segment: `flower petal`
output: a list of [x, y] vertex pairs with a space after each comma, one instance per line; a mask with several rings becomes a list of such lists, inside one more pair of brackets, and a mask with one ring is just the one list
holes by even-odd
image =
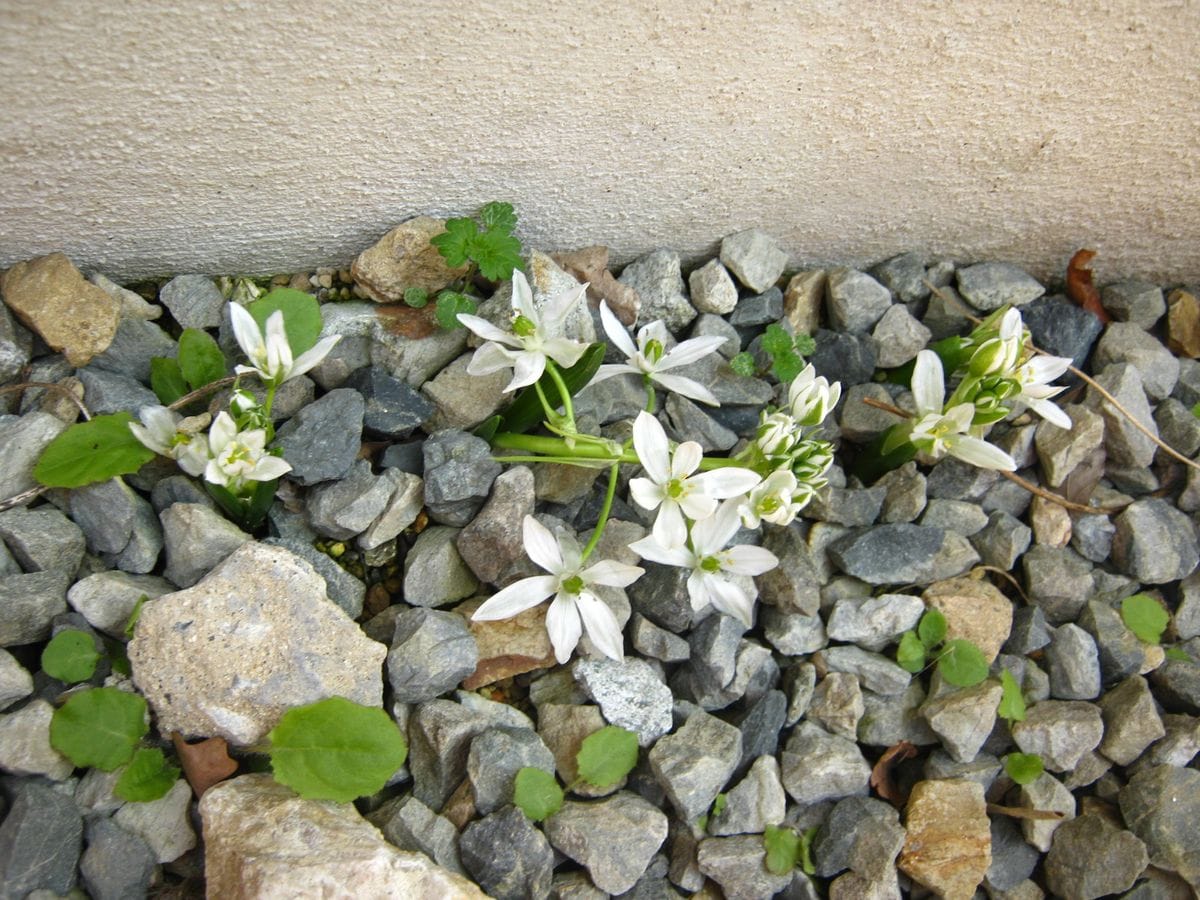
[[258, 363], [266, 357], [266, 345], [258, 326], [252, 315], [242, 305], [235, 303], [230, 303], [230, 316], [235, 338], [245, 354], [253, 363]]
[[922, 416], [932, 412], [942, 413], [944, 401], [944, 376], [941, 362], [937, 354], [929, 350], [923, 350], [918, 353], [911, 380], [911, 388], [918, 415]]
[[588, 384], [594, 384], [607, 379], [618, 375], [631, 374], [641, 377], [643, 373], [635, 367], [627, 363], [625, 364], [604, 364], [599, 367]]
[[557, 580], [554, 576], [547, 575], [524, 578], [501, 590], [484, 602], [470, 618], [475, 621], [491, 621], [509, 618], [535, 606], [542, 602], [556, 590]]
[[516, 314], [524, 316], [534, 323], [538, 323], [538, 316], [534, 308], [532, 294], [528, 281], [524, 273], [519, 269], [514, 269], [512, 276], [512, 308]]
[[662, 564], [680, 567], [691, 567], [694, 556], [683, 546], [667, 548], [658, 543], [652, 535], [631, 543], [628, 547], [643, 559]]
[[729, 339], [719, 336], [704, 336], [683, 341], [666, 353], [659, 363], [658, 369], [668, 369], [689, 364], [709, 355], [717, 350]]
[[687, 517], [696, 522], [706, 520], [714, 514], [718, 507], [718, 500], [701, 490], [693, 490], [677, 501], [671, 501], [671, 505], [677, 505]]
[[748, 628], [753, 626], [753, 602], [738, 585], [712, 574], [705, 579], [705, 586], [707, 590], [709, 600], [715, 609], [739, 620]]
[[623, 639], [620, 626], [613, 611], [600, 599], [588, 592], [582, 592], [576, 597], [575, 606], [591, 641], [602, 653], [612, 659], [619, 660], [623, 659]]
[[486, 340], [501, 343], [513, 347], [524, 347], [512, 334], [502, 330], [486, 319], [471, 314], [461, 313], [456, 317], [466, 328], [478, 336]]
[[289, 380], [305, 373], [320, 363], [340, 340], [341, 335], [332, 335], [322, 339], [314, 346], [296, 358], [288, 375]]
[[603, 560], [585, 569], [580, 573], [586, 583], [619, 587], [623, 588], [637, 580], [645, 571], [640, 567], [623, 563], [613, 560]]
[[739, 502], [735, 500], [728, 500], [720, 505], [714, 514], [696, 523], [692, 530], [692, 545], [696, 554], [702, 557], [717, 553], [723, 548], [738, 530], [740, 523], [738, 512]]
[[682, 546], [686, 538], [687, 531], [679, 504], [670, 500], [666, 500], [662, 504], [652, 529], [651, 534], [661, 547], [668, 547]]
[[654, 509], [661, 503], [665, 496], [661, 485], [647, 478], [638, 477], [631, 479], [629, 487], [631, 498], [639, 505], [648, 510]]
[[632, 429], [634, 450], [647, 475], [655, 482], [661, 485], [671, 480], [671, 464], [667, 437], [660, 423], [650, 414], [642, 410], [636, 418]]
[[531, 515], [526, 515], [522, 521], [524, 550], [538, 566], [555, 575], [560, 575], [563, 571], [563, 558], [557, 541], [551, 532]]
[[707, 388], [692, 379], [681, 376], [656, 372], [650, 375], [652, 380], [667, 389], [687, 398], [701, 402], [711, 406], [720, 406], [719, 401]]
[[747, 492], [759, 484], [761, 477], [752, 470], [738, 467], [723, 467], [694, 476], [690, 481], [697, 483], [708, 496], [723, 499], [736, 496]]
[[950, 435], [945, 438], [946, 449], [949, 454], [981, 468], [1005, 471], [1015, 471], [1016, 464], [1010, 455], [981, 439], [963, 435]]
[[569, 368], [577, 363], [589, 346], [581, 342], [561, 337], [546, 340], [543, 344], [543, 352], [561, 366], [565, 368]]
[[1030, 378], [1037, 384], [1047, 384], [1065, 373], [1072, 363], [1072, 359], [1046, 355], [1038, 355], [1029, 360], [1023, 367]]
[[582, 627], [576, 603], [560, 592], [551, 603], [546, 616], [546, 625], [549, 637], [554, 648], [557, 661], [561, 664], [566, 664], [577, 644], [582, 632]]
[[261, 458], [256, 464], [252, 472], [248, 473], [245, 477], [255, 481], [270, 481], [280, 477], [292, 470], [292, 466], [280, 457], [268, 455]]
[[611, 311], [605, 301], [601, 301], [600, 308], [600, 316], [603, 328], [609, 338], [619, 351], [628, 358], [632, 358], [636, 353], [636, 348], [631, 338], [625, 328]]
[[268, 317], [266, 328], [267, 367], [272, 377], [286, 380], [293, 362], [292, 351], [287, 337], [282, 310], [277, 310]]
[[672, 478], [681, 478], [691, 475], [698, 468], [703, 455], [703, 450], [700, 444], [694, 441], [685, 441], [678, 445], [671, 459], [670, 472]]
[[471, 375], [485, 375], [513, 367], [517, 352], [504, 347], [497, 343], [489, 341], [477, 348], [468, 363], [466, 372]]
[[504, 389], [505, 393], [533, 384], [540, 378], [545, 369], [546, 358], [540, 353], [529, 352], [516, 353], [514, 361], [514, 377]]
[[751, 545], [737, 545], [730, 548], [722, 554], [722, 569], [732, 574], [754, 576], [762, 574], [775, 568], [779, 562], [778, 558], [767, 549]]
[[209, 444], [212, 455], [216, 455], [237, 437], [237, 425], [227, 412], [223, 411], [218, 414], [209, 430]]
[[1069, 416], [1058, 406], [1048, 400], [1036, 398], [1023, 397], [1022, 401], [1031, 409], [1047, 421], [1063, 429], [1070, 429], [1074, 426]]

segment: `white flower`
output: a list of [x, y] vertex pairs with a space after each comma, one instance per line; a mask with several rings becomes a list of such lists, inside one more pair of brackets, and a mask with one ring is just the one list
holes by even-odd
[[760, 414], [760, 424], [754, 441], [765, 456], [785, 455], [789, 452], [795, 440], [798, 424], [788, 412], [776, 411], [768, 415], [765, 411]]
[[945, 386], [942, 366], [937, 354], [929, 350], [923, 350], [918, 354], [913, 373], [911, 387], [917, 412], [910, 436], [910, 442], [936, 459], [948, 454], [982, 468], [1012, 471], [1016, 468], [1015, 462], [1007, 453], [981, 439], [968, 434], [976, 411], [972, 403], [962, 403], [944, 411]]
[[295, 359], [286, 335], [283, 313], [278, 309], [267, 318], [265, 339], [252, 315], [240, 304], [230, 303], [230, 315], [235, 338], [252, 365], [234, 367], [237, 374], [257, 373], [264, 383], [277, 385], [305, 373], [321, 362], [339, 340], [340, 334], [326, 337]]
[[749, 628], [752, 624], [753, 601], [730, 576], [738, 575], [751, 576], [762, 574], [778, 565], [778, 558], [766, 549], [748, 545], [740, 545], [725, 549], [726, 545], [739, 528], [740, 521], [737, 501], [730, 500], [721, 504], [715, 515], [692, 525], [690, 547], [665, 547], [652, 535], [631, 544], [630, 548], [647, 560], [691, 569], [687, 584], [691, 606], [698, 611], [710, 604], [719, 611], [737, 618]]
[[652, 415], [642, 410], [634, 421], [633, 442], [635, 452], [648, 477], [631, 479], [630, 493], [635, 502], [647, 509], [661, 507], [652, 532], [662, 547], [681, 546], [686, 538], [685, 515], [694, 520], [704, 519], [715, 513], [719, 500], [743, 494], [759, 483], [760, 476], [746, 468], [726, 467], [695, 475], [703, 456], [700, 444], [690, 441], [680, 443], [672, 455], [664, 429]]
[[535, 309], [529, 285], [522, 271], [514, 270], [512, 278], [513, 319], [511, 332], [505, 332], [482, 317], [463, 313], [458, 314], [458, 321], [487, 342], [477, 349], [467, 367], [468, 374], [477, 375], [488, 374], [508, 368], [514, 369], [514, 377], [503, 391], [507, 392], [533, 384], [544, 372], [547, 357], [566, 369], [574, 365], [587, 349], [587, 345], [567, 338], [549, 336], [561, 333], [562, 323], [583, 295], [586, 284], [563, 291], [548, 299], [541, 316]]
[[204, 470], [208, 460], [207, 448], [203, 439], [186, 429], [189, 420], [185, 420], [177, 413], [163, 406], [146, 406], [139, 411], [140, 423], [129, 423], [130, 430], [142, 444], [156, 453], [176, 460], [184, 471], [193, 476], [199, 476]]
[[[752, 490], [739, 507], [742, 523], [746, 528], [758, 528], [762, 520], [781, 526], [791, 523], [811, 496], [811, 489], [799, 493], [799, 482], [791, 470], [776, 470]], [[798, 502], [796, 498], [798, 493], [805, 502]]]
[[1071, 364], [1071, 359], [1046, 355], [1035, 355], [1016, 370], [1012, 376], [1018, 383], [1021, 389], [1020, 393], [1012, 398], [1014, 403], [1022, 403], [1036, 412], [1045, 419], [1060, 428], [1069, 429], [1073, 427], [1071, 419], [1064, 411], [1049, 400], [1065, 389], [1061, 386], [1050, 386], [1050, 382], [1064, 374]]
[[1020, 358], [1024, 344], [1024, 328], [1019, 310], [1010, 307], [1000, 319], [997, 336], [985, 340], [974, 351], [969, 362], [969, 370], [972, 375], [980, 377], [1009, 374]]
[[570, 657], [584, 629], [596, 647], [609, 658], [623, 659], [622, 634], [613, 611], [588, 588], [594, 584], [625, 588], [643, 574], [644, 569], [606, 559], [583, 569], [579, 547], [571, 537], [564, 535], [557, 539], [533, 517], [526, 515], [523, 521], [523, 539], [526, 552], [536, 564], [551, 574], [522, 579], [503, 589], [484, 602], [472, 616], [472, 620], [487, 621], [509, 618], [537, 605], [550, 596], [555, 595], [546, 615], [546, 626], [558, 663], [565, 663]]
[[678, 375], [664, 374], [666, 370], [687, 365], [713, 352], [725, 342], [726, 338], [714, 335], [685, 340], [666, 352], [665, 347], [671, 337], [662, 321], [657, 320], [638, 330], [636, 347], [623, 326], [605, 303], [601, 301], [600, 314], [604, 329], [613, 343], [627, 358], [627, 363], [601, 365], [591, 381], [595, 383], [617, 375], [629, 373], [642, 376], [682, 396], [714, 406], [719, 406], [717, 399], [707, 388], [694, 380]]
[[841, 395], [841, 382], [835, 382], [831, 385], [824, 376], [816, 377], [813, 365], [809, 363], [791, 383], [788, 393], [788, 405], [798, 425], [805, 427], [819, 425], [836, 405]]
[[204, 471], [206, 481], [228, 488], [233, 493], [238, 493], [245, 481], [270, 481], [290, 471], [292, 467], [284, 459], [265, 453], [266, 432], [260, 429], [239, 432], [233, 419], [225, 412], [220, 412], [214, 421], [209, 433], [209, 448], [210, 458]]

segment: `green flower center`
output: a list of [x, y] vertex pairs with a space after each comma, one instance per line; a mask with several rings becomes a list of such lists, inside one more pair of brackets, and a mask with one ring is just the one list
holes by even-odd
[[677, 501], [685, 495], [685, 488], [682, 480], [678, 478], [673, 478], [667, 485], [665, 491], [667, 497]]
[[644, 352], [646, 360], [652, 363], [658, 362], [664, 356], [664, 347], [662, 343], [656, 339], [652, 339], [647, 342]]
[[721, 570], [720, 560], [715, 556], [708, 556], [701, 560], [700, 567], [704, 572], [715, 574]]
[[572, 594], [579, 594], [584, 588], [585, 584], [581, 576], [577, 574], [569, 577], [561, 582], [561, 587], [564, 592]]
[[520, 337], [528, 337], [533, 336], [536, 332], [536, 324], [530, 319], [523, 315], [518, 315], [514, 320], [512, 324], [512, 329], [514, 334]]

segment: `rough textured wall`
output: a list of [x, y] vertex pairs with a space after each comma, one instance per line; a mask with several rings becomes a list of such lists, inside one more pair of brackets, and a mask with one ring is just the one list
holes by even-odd
[[492, 198], [515, 203], [525, 241], [546, 248], [608, 242], [618, 263], [661, 244], [696, 260], [727, 233], [758, 224], [776, 236], [797, 264], [832, 261], [865, 265], [907, 248], [960, 259], [1001, 258], [1026, 263], [1039, 276], [1059, 271], [1077, 246], [1095, 247], [1100, 278], [1134, 274], [1169, 280], [1200, 279], [1200, 207], [1196, 193], [1200, 99], [1194, 42], [1200, 30], [1200, 4], [1179, 2], [941, 2], [937, 0], [738, 2], [679, 0], [538, 4], [509, 0], [380, 4], [292, 0], [208, 2], [0, 1], [0, 265], [61, 248], [81, 266], [124, 278], [182, 271], [280, 271], [345, 262], [396, 222], [417, 213], [461, 214]]

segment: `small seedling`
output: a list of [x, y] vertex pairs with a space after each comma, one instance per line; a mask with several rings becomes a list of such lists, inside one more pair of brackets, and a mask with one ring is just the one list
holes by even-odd
[[791, 827], [767, 826], [764, 832], [763, 839], [766, 856], [766, 867], [774, 875], [788, 875], [798, 864], [807, 875], [814, 875], [816, 870], [811, 851], [812, 842], [818, 830], [815, 826], [799, 834]]
[[105, 771], [112, 771], [130, 760], [138, 743], [148, 730], [146, 722], [146, 701], [139, 695], [108, 686], [81, 691], [72, 695], [53, 715], [50, 728], [50, 745], [78, 767], [92, 767]]
[[902, 634], [897, 653], [897, 663], [907, 671], [916, 674], [925, 669], [930, 654], [934, 654], [934, 661], [941, 676], [950, 684], [957, 687], [969, 687], [980, 683], [987, 677], [989, 668], [986, 658], [977, 646], [964, 639], [945, 640], [947, 626], [943, 614], [935, 609], [929, 609], [922, 617], [916, 629]]
[[[566, 790], [580, 783], [586, 783], [597, 788], [606, 788], [616, 784], [629, 773], [636, 764], [638, 753], [637, 736], [622, 727], [610, 725], [600, 729], [585, 738], [576, 756], [578, 778]], [[551, 773], [532, 767], [524, 767], [518, 771], [514, 783], [514, 802], [532, 821], [541, 821], [561, 809], [565, 794]]]
[[92, 678], [101, 655], [96, 649], [94, 640], [91, 635], [77, 629], [67, 629], [56, 634], [43, 650], [41, 658], [42, 669], [53, 678], [68, 684], [86, 681]]
[[[466, 273], [447, 289], [439, 293], [436, 305], [436, 319], [442, 327], [449, 330], [462, 327], [457, 318], [458, 313], [474, 313], [477, 305], [470, 295], [473, 291], [472, 277], [476, 271], [491, 282], [510, 279], [514, 270], [523, 268], [520, 241], [511, 234], [517, 223], [517, 217], [511, 204], [493, 201], [481, 207], [477, 218], [464, 217], [447, 219], [446, 231], [433, 237], [430, 241], [451, 268], [468, 267]], [[404, 294], [405, 303], [418, 308], [428, 303], [428, 295], [419, 289], [410, 289]]]
[[[804, 368], [806, 358], [815, 351], [815, 340], [809, 335], [803, 333], [794, 335], [778, 324], [770, 324], [766, 329], [760, 344], [762, 351], [771, 358], [770, 372], [783, 384], [790, 383]], [[747, 352], [741, 352], [734, 356], [729, 365], [737, 375], [754, 376], [757, 372], [753, 355]]]
[[1126, 626], [1142, 641], [1149, 644], [1159, 644], [1170, 621], [1170, 615], [1157, 600], [1146, 594], [1139, 593], [1125, 598], [1121, 603], [1121, 616]]
[[1008, 669], [1003, 669], [1000, 678], [1002, 690], [1002, 696], [997, 712], [1000, 717], [1011, 723], [1023, 721], [1026, 715], [1026, 704], [1019, 685]]
[[1044, 768], [1043, 761], [1039, 755], [1014, 752], [1003, 757], [1003, 764], [1006, 772], [1015, 784], [1026, 785], [1035, 781], [1043, 774]]

